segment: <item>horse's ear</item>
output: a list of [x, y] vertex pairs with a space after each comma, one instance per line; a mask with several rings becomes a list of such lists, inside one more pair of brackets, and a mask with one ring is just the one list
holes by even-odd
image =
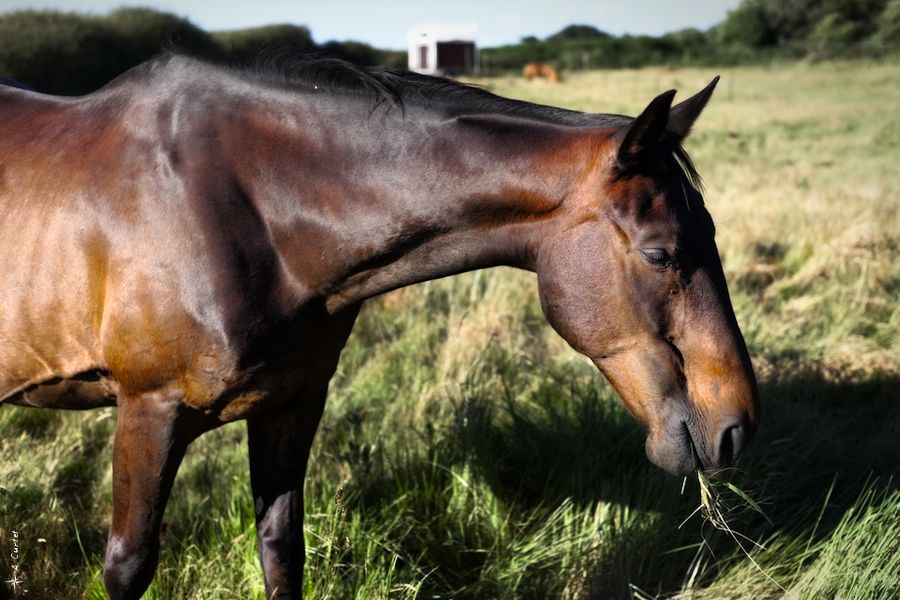
[[617, 164], [620, 169], [626, 170], [638, 164], [648, 149], [656, 146], [661, 140], [666, 130], [672, 100], [675, 94], [675, 90], [669, 90], [654, 98], [641, 114], [631, 122], [619, 147], [617, 155]]
[[720, 77], [716, 76], [705, 88], [695, 95], [680, 103], [671, 108], [669, 115], [667, 129], [676, 135], [679, 142], [686, 138], [692, 126], [704, 108], [712, 94]]

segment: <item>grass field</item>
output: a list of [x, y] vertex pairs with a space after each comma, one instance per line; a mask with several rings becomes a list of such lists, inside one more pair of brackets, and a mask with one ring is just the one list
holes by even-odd
[[[731, 480], [760, 504], [765, 518], [726, 488], [727, 517], [752, 561], [731, 537], [692, 513], [699, 504], [698, 481], [675, 479], [652, 466], [643, 455], [643, 434], [596, 371], [558, 339], [541, 316], [533, 274], [498, 268], [401, 290], [367, 304], [343, 357], [314, 450], [306, 486], [307, 598], [411, 598], [897, 598], [900, 594], [900, 210], [900, 64], [802, 63], [766, 68], [723, 69], [718, 91], [686, 144], [702, 175], [737, 313], [760, 378], [764, 426]], [[20, 561], [30, 598], [103, 598], [102, 560], [110, 509], [112, 409], [77, 414], [4, 407], [0, 414], [0, 582], [9, 576], [12, 529], [19, 534]], [[146, 597], [157, 600], [264, 598], [256, 553], [243, 424], [233, 424], [202, 438], [189, 449], [166, 514], [160, 569]], [[562, 86], [500, 78], [486, 83], [497, 93], [583, 110], [635, 114], [658, 92], [676, 86], [684, 98], [708, 83], [715, 71], [646, 69], [571, 75]]]

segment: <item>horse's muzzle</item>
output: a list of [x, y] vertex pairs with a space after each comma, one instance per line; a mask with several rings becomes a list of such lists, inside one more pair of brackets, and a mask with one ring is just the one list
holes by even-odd
[[755, 434], [756, 426], [752, 423], [747, 415], [738, 415], [719, 419], [714, 423], [707, 423], [701, 428], [698, 418], [688, 408], [685, 414], [672, 414], [663, 428], [650, 432], [645, 443], [646, 452], [650, 461], [664, 470], [676, 476], [684, 476], [701, 469], [708, 474], [715, 475], [731, 467]]

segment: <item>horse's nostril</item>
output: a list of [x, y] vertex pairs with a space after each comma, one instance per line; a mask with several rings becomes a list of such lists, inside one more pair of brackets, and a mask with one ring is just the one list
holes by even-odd
[[734, 460], [739, 456], [752, 435], [751, 426], [744, 421], [735, 425], [727, 426], [724, 428], [719, 441], [718, 456], [718, 464], [720, 468], [728, 467], [733, 464]]

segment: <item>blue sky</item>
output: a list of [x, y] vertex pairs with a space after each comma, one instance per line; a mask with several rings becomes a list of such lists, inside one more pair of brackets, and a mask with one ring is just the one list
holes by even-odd
[[555, 2], [531, 0], [443, 0], [402, 0], [391, 2], [364, 0], [313, 2], [298, 0], [257, 0], [234, 2], [219, 0], [146, 0], [142, 2], [124, 2], [120, 0], [0, 0], [0, 12], [30, 8], [102, 13], [123, 5], [147, 6], [181, 15], [207, 30], [229, 29], [276, 23], [290, 23], [308, 25], [316, 41], [356, 39], [384, 48], [405, 48], [405, 32], [410, 26], [429, 21], [456, 23], [476, 22], [479, 27], [479, 45], [489, 46], [515, 42], [525, 35], [547, 36], [572, 23], [589, 24], [611, 33], [659, 34], [687, 27], [706, 28], [722, 20], [728, 11], [738, 5], [739, 0], [561, 0]]

